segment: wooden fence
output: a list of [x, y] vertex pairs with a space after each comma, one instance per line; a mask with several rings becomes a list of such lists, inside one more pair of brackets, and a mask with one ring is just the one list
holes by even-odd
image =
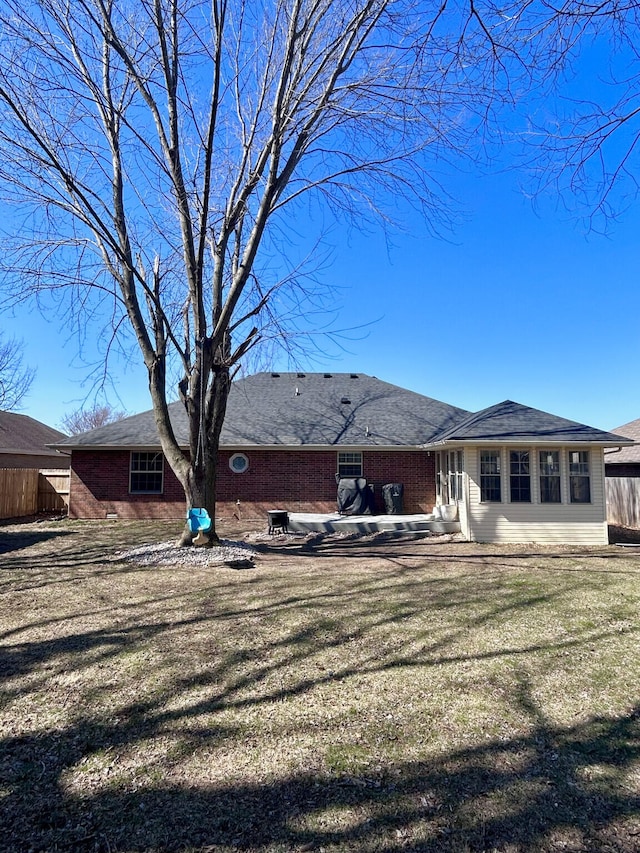
[[64, 512], [68, 506], [70, 474], [69, 469], [20, 469], [0, 468], [0, 518], [14, 518], [31, 515], [41, 512]]
[[606, 481], [607, 523], [632, 528], [640, 528], [640, 477], [606, 477]]

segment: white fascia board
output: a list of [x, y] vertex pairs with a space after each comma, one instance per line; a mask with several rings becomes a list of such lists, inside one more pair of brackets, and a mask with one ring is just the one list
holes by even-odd
[[[65, 450], [72, 451], [80, 450], [87, 451], [99, 450], [114, 451], [138, 451], [161, 452], [162, 448], [159, 444], [155, 445], [147, 444], [140, 445], [128, 444], [116, 444], [112, 445], [100, 444], [75, 444], [73, 445], [65, 445]], [[189, 449], [185, 447], [183, 449]]]
[[405, 451], [421, 451], [425, 449], [422, 445], [301, 445], [286, 445], [282, 444], [274, 445], [230, 445], [220, 445], [220, 450], [249, 453], [253, 450], [270, 451], [333, 451], [337, 452], [368, 451], [402, 452]]
[[[383, 451], [388, 452], [421, 451], [426, 448], [421, 445], [291, 445], [279, 444], [271, 445], [225, 444], [218, 449], [225, 451], [240, 452], [248, 453], [252, 451], [324, 451], [347, 452], [354, 451]], [[69, 452], [73, 450], [112, 450], [135, 451], [162, 451], [161, 445], [144, 444], [140, 445], [130, 444], [74, 444], [54, 447], [63, 452]], [[180, 445], [181, 450], [188, 451], [188, 445]]]
[[423, 445], [423, 449], [434, 450], [465, 446], [485, 446], [489, 445], [504, 446], [534, 446], [538, 447], [549, 446], [582, 446], [612, 448], [620, 448], [629, 446], [636, 443], [631, 441], [627, 443], [598, 441], [576, 440], [562, 440], [540, 439], [533, 437], [527, 438], [475, 439], [450, 439]]

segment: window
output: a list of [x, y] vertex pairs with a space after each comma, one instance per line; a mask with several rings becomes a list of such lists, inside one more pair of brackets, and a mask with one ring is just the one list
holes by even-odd
[[448, 501], [452, 503], [462, 501], [463, 497], [463, 451], [451, 451], [446, 454], [447, 460]]
[[130, 493], [148, 493], [161, 494], [163, 489], [163, 455], [159, 452], [132, 452], [130, 459]]
[[249, 458], [243, 453], [234, 453], [229, 460], [229, 467], [233, 473], [243, 473], [247, 471], [249, 466]]
[[338, 452], [338, 476], [348, 478], [358, 478], [363, 476], [362, 452]]
[[510, 498], [511, 502], [531, 502], [530, 454], [528, 450], [514, 450], [510, 452]]
[[561, 497], [560, 453], [558, 451], [540, 450], [539, 455], [540, 487], [540, 503], [561, 503]]
[[486, 502], [499, 502], [502, 500], [501, 495], [501, 477], [500, 454], [499, 450], [480, 450], [480, 477], [481, 501]]
[[569, 451], [569, 485], [570, 501], [573, 503], [587, 503], [591, 502], [590, 491], [589, 451]]

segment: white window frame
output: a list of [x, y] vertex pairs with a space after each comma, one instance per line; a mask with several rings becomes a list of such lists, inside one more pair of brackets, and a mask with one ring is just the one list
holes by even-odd
[[[164, 484], [164, 457], [161, 451], [130, 451], [130, 458], [129, 483], [129, 494], [163, 494]], [[133, 486], [134, 477], [146, 475], [159, 475], [159, 488], [134, 489]], [[155, 464], [159, 461], [159, 468], [149, 468], [148, 465], [151, 456]], [[144, 467], [140, 465], [143, 455], [147, 460], [147, 466]], [[133, 463], [138, 463], [135, 467]]]
[[[571, 504], [592, 504], [591, 460], [591, 453], [587, 448], [580, 449], [568, 449], [567, 453], [569, 496], [569, 500]], [[588, 492], [588, 500], [579, 500], [574, 498], [573, 484], [581, 480], [586, 480]], [[571, 458], [576, 456], [580, 457], [577, 459]]]
[[[494, 448], [487, 447], [478, 449], [478, 464], [480, 495], [480, 503], [503, 503], [502, 463], [502, 452], [500, 448]], [[483, 477], [497, 477], [500, 497], [497, 499], [487, 499], [483, 497]], [[497, 462], [497, 471], [490, 473], [484, 473], [482, 469], [483, 465], [483, 454], [488, 454], [495, 455]]]
[[446, 453], [448, 503], [460, 503], [463, 499], [463, 482], [464, 460], [463, 450], [451, 450]]
[[[562, 504], [563, 500], [562, 467], [562, 454], [559, 449], [547, 448], [538, 448], [537, 458], [538, 466], [538, 471], [539, 503], [543, 505], [557, 505]], [[544, 500], [543, 480], [553, 480], [557, 481], [558, 500]], [[555, 457], [554, 461], [550, 465], [548, 457]], [[551, 467], [552, 473], [548, 473]]]
[[[337, 456], [337, 473], [340, 478], [351, 478], [355, 479], [363, 477], [363, 455], [362, 451], [338, 451]], [[359, 473], [353, 473], [351, 469], [358, 467]]]
[[[529, 504], [533, 503], [533, 488], [532, 475], [533, 453], [532, 448], [509, 448], [509, 502], [516, 504]], [[528, 481], [528, 498], [514, 499], [514, 477], [519, 482], [525, 479]], [[517, 493], [521, 493], [519, 485]]]
[[[594, 459], [593, 448], [585, 447], [574, 448], [567, 446], [550, 448], [534, 444], [528, 447], [510, 447], [506, 444], [497, 450], [491, 447], [478, 447], [477, 483], [479, 490], [479, 503], [501, 503], [538, 505], [549, 508], [567, 504], [575, 506], [593, 504], [594, 500], [593, 492], [594, 486], [593, 473]], [[512, 494], [512, 477], [528, 476], [530, 485], [530, 500], [514, 500]], [[491, 478], [499, 478], [500, 500], [491, 500], [483, 497], [485, 476], [489, 482]], [[442, 463], [446, 471], [442, 478], [442, 490], [451, 489], [452, 475], [449, 454], [443, 454]], [[528, 474], [520, 472], [524, 466], [511, 456], [514, 452], [520, 454], [524, 452], [529, 454]], [[483, 458], [486, 454], [498, 462], [497, 470], [483, 472]], [[558, 500], [544, 500], [544, 492], [558, 495]], [[556, 481], [545, 490], [542, 485], [545, 480]], [[492, 467], [487, 459], [485, 463], [488, 470]], [[552, 459], [550, 464], [547, 457]]]
[[228, 464], [231, 471], [235, 474], [243, 474], [249, 469], [249, 458], [245, 453], [237, 452], [230, 456]]

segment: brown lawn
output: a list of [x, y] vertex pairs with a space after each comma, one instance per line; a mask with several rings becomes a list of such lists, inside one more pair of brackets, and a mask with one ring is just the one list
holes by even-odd
[[[123, 559], [122, 550], [177, 535], [178, 526], [148, 523], [48, 521], [0, 525], [0, 849], [10, 851], [328, 851], [640, 851], [640, 550], [613, 546], [601, 548], [502, 547], [419, 539], [311, 540], [262, 537], [254, 569], [235, 570], [220, 564], [192, 563], [189, 551], [174, 565], [147, 565]], [[263, 524], [242, 523], [247, 532]]]

